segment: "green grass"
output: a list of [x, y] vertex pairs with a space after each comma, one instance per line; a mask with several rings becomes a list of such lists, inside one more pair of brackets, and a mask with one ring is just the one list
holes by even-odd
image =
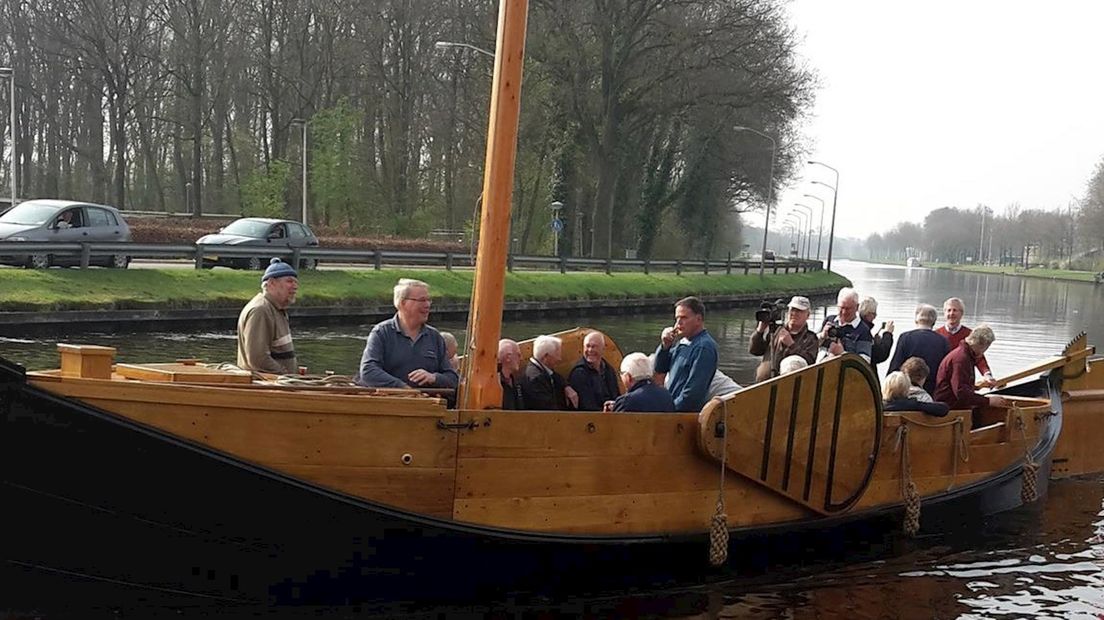
[[933, 268], [984, 273], [999, 274], [1050, 279], [1093, 282], [1094, 278], [1094, 272], [1041, 268], [1033, 268], [1025, 270], [1017, 266], [995, 266], [937, 263], [925, 263], [924, 266]]
[[[82, 270], [75, 269], [19, 270], [0, 270], [0, 311], [119, 309], [163, 308], [168, 309], [238, 307], [260, 290], [259, 273], [222, 270]], [[507, 276], [506, 296], [508, 300], [594, 299], [663, 297], [674, 298], [688, 295], [763, 294], [840, 287], [849, 282], [840, 275], [823, 272], [766, 276], [761, 279], [756, 275], [636, 274], [518, 272]], [[313, 271], [301, 273], [298, 305], [323, 306], [377, 304], [390, 304], [393, 286], [399, 277], [417, 278], [429, 282], [435, 302], [460, 302], [469, 300], [473, 272], [434, 270], [368, 270], [360, 271]]]

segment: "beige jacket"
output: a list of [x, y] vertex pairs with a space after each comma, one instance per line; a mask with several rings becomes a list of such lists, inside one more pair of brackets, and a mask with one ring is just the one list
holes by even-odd
[[261, 291], [241, 311], [238, 322], [238, 334], [237, 365], [244, 369], [279, 374], [295, 374], [299, 368], [294, 349], [287, 312], [278, 308]]

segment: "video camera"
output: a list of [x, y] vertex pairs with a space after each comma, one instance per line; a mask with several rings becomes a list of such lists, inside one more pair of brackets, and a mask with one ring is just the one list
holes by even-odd
[[755, 312], [755, 318], [757, 322], [766, 323], [776, 323], [781, 322], [782, 317], [786, 311], [787, 305], [783, 299], [777, 299], [773, 302], [767, 301], [762, 302], [759, 309]]
[[835, 341], [840, 339], [841, 335], [841, 329], [838, 325], [834, 324], [829, 324], [826, 333], [826, 341]]

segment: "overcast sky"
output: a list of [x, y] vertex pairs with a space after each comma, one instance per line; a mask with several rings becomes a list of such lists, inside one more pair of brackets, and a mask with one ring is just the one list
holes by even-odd
[[[838, 168], [840, 177], [837, 235], [864, 237], [905, 220], [920, 221], [931, 210], [944, 206], [972, 208], [981, 202], [1002, 213], [1007, 204], [1018, 203], [1024, 208], [1064, 209], [1074, 196], [1081, 197], [1091, 172], [1104, 154], [1104, 2], [1093, 0], [1058, 0], [1047, 2], [976, 0], [909, 2], [862, 0], [792, 0], [789, 7], [793, 25], [804, 42], [800, 48], [807, 63], [818, 72], [822, 86], [804, 130], [811, 157]], [[824, 223], [828, 227], [832, 191], [808, 183], [812, 178], [832, 183], [831, 171], [807, 165], [793, 185], [779, 193], [778, 210], [784, 214], [794, 202], [818, 203], [801, 197], [806, 193], [822, 194], [829, 207]], [[762, 215], [751, 215], [748, 223], [762, 226]]]

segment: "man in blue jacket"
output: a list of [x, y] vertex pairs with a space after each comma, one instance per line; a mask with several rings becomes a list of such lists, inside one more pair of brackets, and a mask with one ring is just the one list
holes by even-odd
[[621, 364], [621, 378], [629, 388], [625, 394], [605, 403], [605, 410], [619, 412], [675, 412], [675, 406], [670, 394], [663, 386], [655, 385], [652, 380], [653, 372], [652, 364], [648, 357], [642, 353], [637, 352], [626, 355]]
[[655, 372], [667, 373], [666, 386], [673, 398], [677, 411], [700, 411], [707, 401], [709, 387], [717, 369], [718, 351], [716, 343], [704, 326], [704, 304], [695, 297], [687, 297], [675, 303], [675, 326], [663, 328], [661, 342], [655, 353]]

